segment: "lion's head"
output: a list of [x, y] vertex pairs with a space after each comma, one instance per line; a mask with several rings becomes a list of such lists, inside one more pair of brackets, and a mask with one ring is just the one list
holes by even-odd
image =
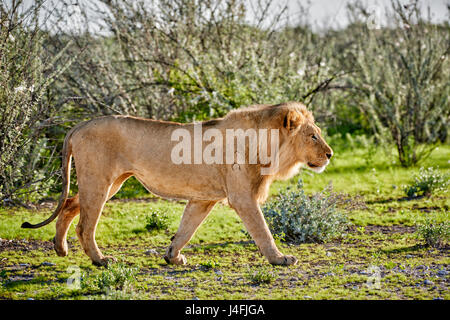
[[295, 157], [296, 162], [299, 162], [305, 164], [307, 168], [319, 173], [323, 171], [329, 163], [331, 158], [333, 155], [333, 151], [330, 146], [326, 143], [321, 134], [321, 130], [315, 123], [312, 115], [303, 104], [295, 103], [288, 108], [283, 120], [283, 125], [288, 142], [292, 147], [293, 153], [291, 156]]
[[[298, 173], [298, 170], [302, 164], [311, 170], [319, 173], [323, 171], [329, 163], [330, 159], [333, 155], [333, 151], [323, 138], [320, 129], [316, 124], [313, 116], [302, 103], [296, 102], [287, 102], [276, 105], [255, 105], [231, 111], [224, 119], [225, 123], [231, 123], [238, 128], [269, 128], [277, 130], [280, 134], [279, 155], [279, 161], [276, 174], [276, 179], [287, 179]], [[217, 123], [217, 119], [211, 123]], [[272, 143], [268, 142], [267, 147]]]

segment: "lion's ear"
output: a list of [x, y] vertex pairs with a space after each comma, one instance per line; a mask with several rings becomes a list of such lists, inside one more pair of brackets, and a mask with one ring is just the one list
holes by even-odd
[[287, 129], [289, 132], [294, 130], [301, 125], [302, 119], [302, 115], [301, 115], [297, 112], [293, 110], [288, 110], [284, 117], [283, 122], [283, 127]]

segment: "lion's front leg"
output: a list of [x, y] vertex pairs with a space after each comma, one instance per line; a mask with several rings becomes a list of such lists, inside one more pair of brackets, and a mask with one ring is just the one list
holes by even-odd
[[201, 224], [214, 206], [217, 201], [198, 201], [190, 200], [185, 208], [180, 224], [179, 228], [172, 240], [171, 245], [167, 249], [164, 258], [167, 263], [176, 264], [186, 264], [186, 258], [179, 253], [190, 240], [197, 229]]
[[296, 257], [288, 255], [283, 255], [278, 249], [258, 204], [251, 196], [244, 196], [241, 194], [234, 197], [229, 197], [230, 204], [242, 220], [247, 230], [264, 256], [268, 259], [269, 263], [276, 265], [295, 265], [298, 261]]

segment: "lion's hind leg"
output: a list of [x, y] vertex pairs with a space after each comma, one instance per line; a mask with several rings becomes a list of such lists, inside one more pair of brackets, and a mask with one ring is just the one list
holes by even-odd
[[[68, 253], [67, 237], [68, 231], [72, 222], [76, 216], [80, 213], [80, 206], [79, 197], [77, 193], [74, 197], [67, 199], [66, 203], [61, 213], [58, 217], [56, 225], [56, 234], [53, 240], [55, 250], [58, 256], [66, 256]], [[112, 185], [109, 191], [107, 199], [111, 199], [119, 190], [124, 182], [130, 177], [132, 176], [132, 173], [125, 173], [118, 177]]]
[[53, 240], [54, 244], [54, 248], [58, 256], [65, 256], [68, 254], [67, 235], [70, 226], [73, 220], [80, 212], [80, 207], [78, 194], [73, 197], [68, 199], [67, 200], [63, 209], [58, 218], [56, 225], [56, 234]]
[[76, 228], [76, 232], [79, 240], [84, 251], [91, 259], [94, 265], [101, 266], [106, 266], [110, 260], [115, 260], [111, 257], [105, 257], [99, 249], [95, 240], [95, 233], [101, 213], [110, 193], [113, 183], [108, 181], [107, 179], [96, 177], [96, 179], [91, 179], [92, 175], [79, 175], [78, 183], [79, 187], [80, 219]]

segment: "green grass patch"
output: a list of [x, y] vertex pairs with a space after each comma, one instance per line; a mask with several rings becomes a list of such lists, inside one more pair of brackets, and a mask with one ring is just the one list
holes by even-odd
[[[67, 257], [57, 257], [50, 242], [55, 232], [55, 222], [36, 230], [19, 228], [24, 221], [35, 223], [43, 220], [51, 214], [51, 209], [31, 210], [20, 208], [0, 208], [0, 299], [7, 299], [287, 299], [449, 299], [449, 267], [448, 244], [435, 247], [427, 246], [424, 238], [417, 236], [418, 227], [432, 220], [434, 224], [448, 223], [449, 199], [448, 190], [439, 190], [428, 196], [412, 198], [406, 197], [402, 188], [419, 172], [419, 168], [403, 168], [394, 163], [386, 164], [380, 151], [373, 154], [370, 163], [364, 160], [365, 150], [337, 152], [329, 168], [321, 175], [304, 171], [289, 181], [275, 183], [270, 190], [270, 201], [277, 199], [277, 194], [296, 184], [299, 178], [303, 179], [304, 190], [307, 197], [322, 190], [332, 181], [334, 192], [341, 194], [336, 206], [352, 223], [344, 237], [333, 239], [325, 243], [308, 243], [292, 244], [276, 241], [283, 254], [295, 255], [299, 261], [296, 266], [276, 267], [269, 265], [251, 239], [246, 236], [242, 222], [234, 211], [225, 205], [217, 204], [183, 251], [188, 261], [184, 266], [167, 265], [162, 257], [178, 227], [186, 202], [167, 201], [148, 196], [138, 201], [111, 200], [107, 203], [97, 229], [97, 243], [104, 254], [116, 257], [120, 262], [107, 269], [94, 267], [79, 245], [75, 232], [76, 218], [68, 233], [69, 253]], [[441, 146], [421, 166], [439, 166], [440, 172], [449, 173], [450, 146]], [[164, 226], [160, 228], [148, 228], [149, 218], [154, 212], [163, 213]]]

